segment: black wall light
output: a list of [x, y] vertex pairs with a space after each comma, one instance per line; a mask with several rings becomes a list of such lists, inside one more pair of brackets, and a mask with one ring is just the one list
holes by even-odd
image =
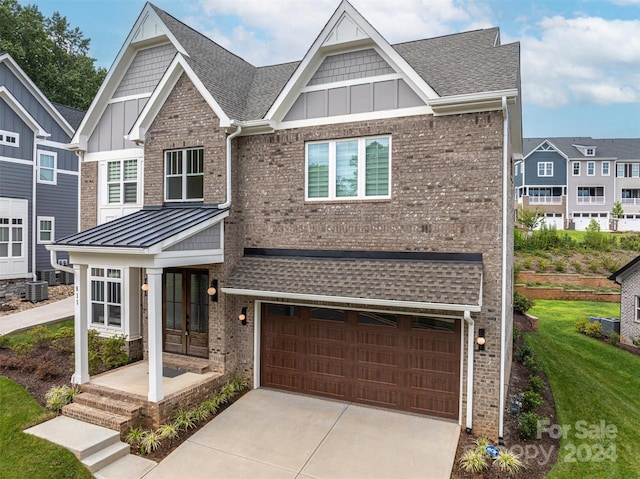
[[480, 328], [478, 332], [478, 336], [477, 340], [478, 348], [479, 351], [484, 351], [485, 349], [485, 342], [486, 344], [485, 335], [485, 330], [484, 328]]
[[218, 280], [216, 279], [212, 279], [210, 285], [210, 286], [207, 290], [207, 294], [210, 296], [211, 302], [217, 302], [218, 300]]
[[238, 318], [241, 322], [242, 325], [246, 325], [247, 323], [246, 317], [247, 311], [247, 307], [243, 307], [239, 316], [238, 317]]

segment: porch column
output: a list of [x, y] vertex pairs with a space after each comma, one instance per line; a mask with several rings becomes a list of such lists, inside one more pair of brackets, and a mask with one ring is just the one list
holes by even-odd
[[158, 402], [164, 398], [162, 379], [162, 277], [163, 272], [162, 268], [150, 268], [146, 270], [148, 289], [148, 340], [149, 386], [148, 399], [152, 402]]
[[75, 384], [83, 384], [89, 382], [88, 362], [88, 295], [87, 274], [88, 266], [85, 264], [74, 264], [74, 291], [75, 295], [74, 312], [75, 359], [75, 371], [70, 381]]

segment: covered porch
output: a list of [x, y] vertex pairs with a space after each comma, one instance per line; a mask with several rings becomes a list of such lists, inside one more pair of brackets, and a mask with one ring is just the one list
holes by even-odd
[[[175, 396], [185, 398], [185, 391], [197, 392], [206, 387], [215, 387], [216, 379], [222, 377], [222, 373], [202, 369], [199, 374], [189, 370], [188, 363], [198, 363], [198, 358], [183, 357], [184, 368], [175, 367], [176, 362], [169, 359], [180, 355], [164, 354], [165, 275], [170, 268], [200, 267], [199, 289], [204, 289], [204, 299], [199, 299], [203, 327], [208, 328], [209, 308], [216, 291], [207, 291], [209, 266], [224, 262], [224, 221], [229, 212], [212, 206], [173, 206], [168, 207], [147, 207], [137, 212], [59, 240], [48, 248], [51, 252], [51, 262], [56, 268], [56, 251], [68, 251], [75, 278], [74, 304], [75, 308], [75, 370], [71, 380], [84, 390], [97, 389], [110, 392], [110, 396], [128, 401], [151, 403], [150, 410], [160, 410], [169, 406]], [[97, 329], [102, 336], [122, 334], [129, 340], [141, 339], [144, 361], [90, 378], [88, 363], [88, 328]], [[207, 341], [198, 355], [208, 357]], [[163, 374], [173, 369], [180, 373]]]

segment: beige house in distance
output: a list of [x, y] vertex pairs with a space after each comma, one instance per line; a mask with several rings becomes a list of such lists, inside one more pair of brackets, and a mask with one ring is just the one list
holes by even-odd
[[[254, 388], [267, 387], [449, 419], [467, 430], [501, 438], [512, 351], [513, 162], [522, 153], [519, 44], [501, 45], [497, 27], [391, 45], [346, 1], [341, 2], [300, 62], [255, 67], [148, 2], [143, 9], [70, 145], [82, 159], [82, 231], [50, 245], [51, 252], [68, 251], [76, 279], [76, 368], [73, 381], [92, 393], [141, 403], [145, 420], [156, 425], [178, 406], [197, 400], [228, 378], [242, 372]], [[105, 335], [126, 334], [131, 354], [145, 361], [122, 369], [148, 366], [138, 385], [144, 394], [121, 388], [100, 388], [100, 378], [87, 374], [87, 328]], [[194, 381], [175, 391], [162, 370], [187, 370]]]

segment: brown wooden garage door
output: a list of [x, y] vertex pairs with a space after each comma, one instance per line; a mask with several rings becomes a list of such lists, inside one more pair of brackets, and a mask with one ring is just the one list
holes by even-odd
[[460, 321], [435, 318], [271, 304], [263, 304], [261, 331], [261, 386], [281, 389], [453, 419], [459, 418], [460, 364]]

